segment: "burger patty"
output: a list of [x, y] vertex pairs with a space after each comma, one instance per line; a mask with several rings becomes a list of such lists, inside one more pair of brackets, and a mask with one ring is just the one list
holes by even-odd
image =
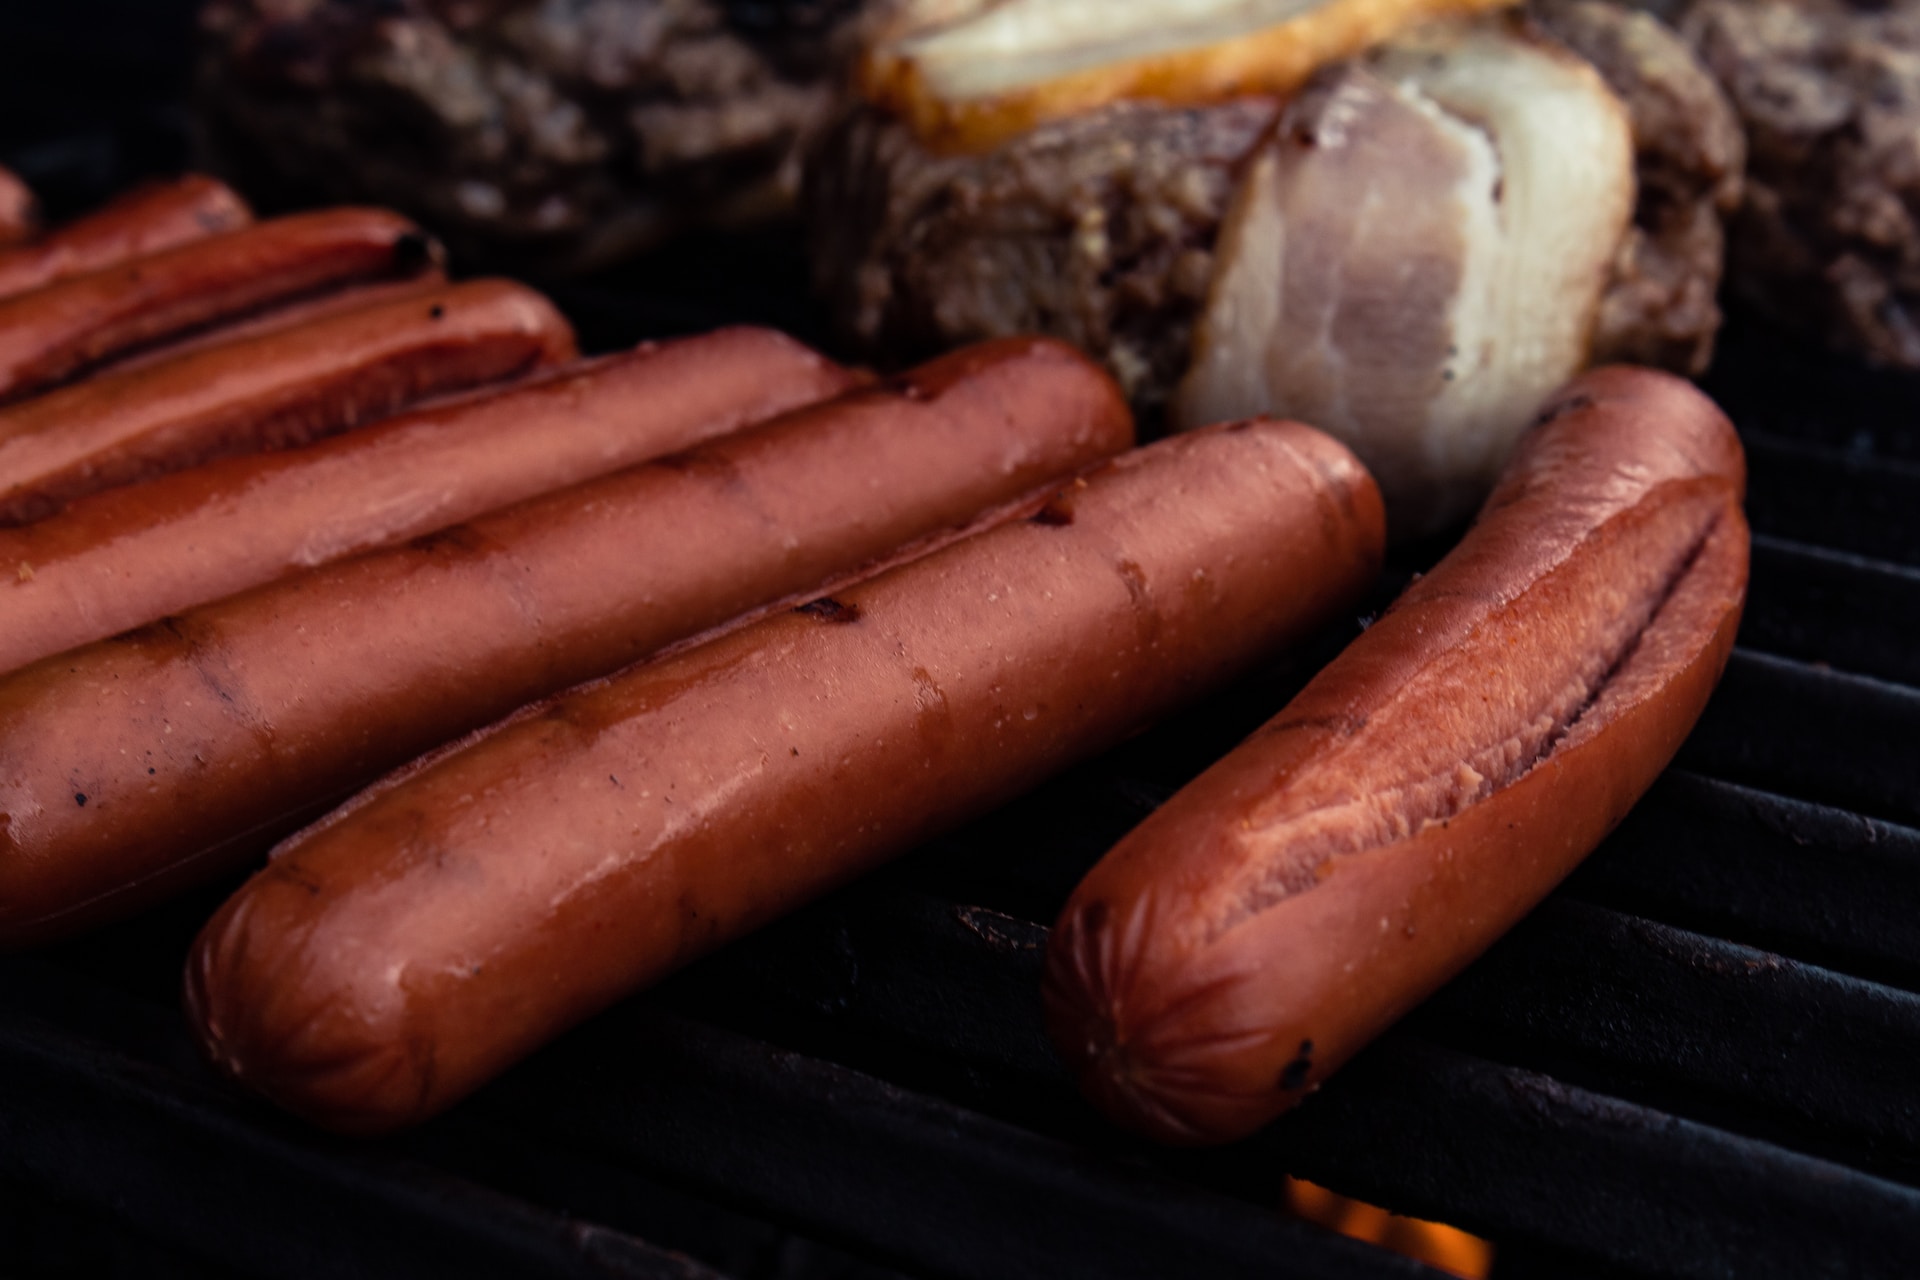
[[1192, 329], [1212, 278], [1213, 247], [1245, 159], [1280, 114], [1279, 101], [1246, 99], [1215, 107], [1181, 110], [1128, 102], [1049, 124], [986, 154], [942, 156], [924, 149], [907, 126], [872, 109], [859, 109], [833, 131], [809, 168], [807, 199], [818, 289], [852, 343], [891, 364], [987, 336], [1044, 331], [1102, 357], [1136, 406], [1157, 411], [1186, 367]]
[[1708, 367], [1721, 317], [1716, 296], [1726, 258], [1726, 221], [1741, 205], [1747, 143], [1732, 105], [1676, 32], [1653, 16], [1596, 0], [1539, 0], [1534, 15], [1552, 35], [1591, 63], [1629, 110], [1635, 144], [1638, 194], [1634, 223], [1616, 259], [1614, 277], [1602, 303], [1594, 339], [1593, 363], [1630, 362], [1697, 376]]
[[1920, 144], [1920, 3], [1910, 0], [1849, 4], [1831, 0], [1697, 0], [1682, 18], [1682, 29], [1729, 96], [1748, 132], [1748, 194], [1733, 227], [1728, 267], [1734, 292], [1779, 322], [1876, 363], [1920, 370]]
[[801, 150], [832, 112], [841, 70], [866, 21], [878, 19], [891, 0], [212, 0], [203, 11], [202, 101], [215, 145], [249, 188], [285, 191], [290, 198], [382, 203], [421, 217], [459, 251], [561, 269], [582, 269], [651, 245], [691, 222], [738, 222], [788, 210], [798, 189]]
[[[1102, 358], [1149, 421], [1157, 416], [1189, 361], [1192, 331], [1211, 282], [1215, 241], [1246, 160], [1282, 111], [1277, 100], [1247, 99], [1215, 106], [1177, 109], [1146, 103], [1119, 103], [1089, 115], [1051, 123], [984, 154], [938, 155], [921, 146], [907, 126], [863, 107], [838, 123], [810, 163], [806, 198], [818, 285], [848, 339], [884, 363], [905, 362], [932, 350], [991, 336], [1038, 330], [1065, 338]], [[1634, 226], [1620, 248], [1593, 340], [1596, 360], [1629, 360], [1695, 373], [1705, 368], [1721, 316], [1714, 301], [1721, 274], [1723, 218], [1739, 201], [1743, 146], [1736, 118], [1717, 85], [1675, 33], [1650, 15], [1594, 0], [1542, 4], [1535, 16], [1545, 28], [1592, 62], [1630, 111], [1641, 189]]]

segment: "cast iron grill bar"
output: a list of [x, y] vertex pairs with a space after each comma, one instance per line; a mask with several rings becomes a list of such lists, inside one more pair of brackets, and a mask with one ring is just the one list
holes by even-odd
[[[519, 1198], [554, 1236], [573, 1230], [583, 1220], [695, 1258], [727, 1275], [795, 1280], [902, 1280], [899, 1274], [629, 1170], [604, 1164], [542, 1136], [506, 1132], [460, 1110], [423, 1128], [371, 1146], [377, 1160], [345, 1171], [350, 1182], [359, 1177], [396, 1221], [374, 1223], [375, 1230], [431, 1239], [450, 1230], [485, 1237], [495, 1229], [491, 1200], [497, 1192]], [[208, 910], [174, 903], [149, 917], [94, 936], [88, 943], [108, 943], [104, 965], [88, 944], [76, 943], [41, 956], [0, 957], [0, 1028], [26, 1028], [65, 1060], [109, 1053], [139, 1064], [189, 1111], [208, 1095], [230, 1097], [234, 1092], [213, 1079], [190, 1040], [170, 983], [156, 996], [151, 973], [176, 973], [192, 924]], [[319, 1214], [269, 1214], [274, 1239], [301, 1264], [285, 1260], [260, 1275], [335, 1275], [332, 1246], [321, 1240], [309, 1268], [307, 1237], [361, 1217], [350, 1205], [336, 1215], [323, 1195]], [[408, 1219], [422, 1206], [382, 1186], [381, 1158], [437, 1169], [437, 1175], [477, 1193], [426, 1205], [426, 1221]], [[365, 1144], [330, 1140], [253, 1099], [241, 1099], [234, 1109], [301, 1148], [355, 1152]], [[183, 1244], [198, 1244], [225, 1225], [223, 1212], [168, 1222]], [[308, 1203], [307, 1189], [282, 1177], [270, 1161], [252, 1165], [280, 1199]], [[554, 1275], [552, 1266], [522, 1267], [511, 1252], [494, 1252], [484, 1275]], [[367, 1275], [440, 1274], [440, 1264], [409, 1268], [405, 1257], [380, 1255], [381, 1264]], [[118, 1189], [81, 1185], [74, 1194], [111, 1213], [116, 1204], [97, 1197]], [[114, 1117], [118, 1141], [145, 1134], [142, 1120]], [[255, 1159], [251, 1150], [229, 1149], [220, 1156], [242, 1166]], [[224, 1130], [215, 1125], [201, 1145], [218, 1147]], [[12, 1096], [0, 1090], [0, 1135], [5, 1132], [3, 1099]]]
[[523, 1064], [468, 1104], [477, 1112], [679, 1182], [929, 1274], [956, 1277], [1158, 1276], [1383, 1278], [1434, 1275], [1419, 1264], [1142, 1169], [1130, 1169], [1058, 1141], [864, 1074], [675, 1014], [644, 1000], [624, 1004]]
[[1920, 597], [1920, 570], [1758, 535], [1754, 536], [1751, 584], [1739, 642], [1747, 648], [1910, 686], [1920, 686]]
[[31, 1105], [0, 1108], [0, 1174], [86, 1202], [109, 1205], [151, 1236], [253, 1274], [328, 1277], [448, 1274], [718, 1280], [717, 1272], [600, 1226], [574, 1222], [380, 1151], [324, 1142], [213, 1091], [189, 1086], [173, 1073], [16, 1016], [0, 1025], [0, 1096], [31, 1100]]
[[1912, 1093], [1914, 1064], [1920, 1061], [1920, 996], [1599, 907], [1556, 898], [1544, 904], [1407, 1023], [1417, 1034], [1504, 1062], [1533, 1066], [1612, 1094], [1805, 1148], [1912, 1183], [1920, 1179], [1920, 1100]]
[[1920, 463], [1889, 460], [1871, 455], [1854, 455], [1743, 431], [1749, 467], [1748, 514], [1753, 528], [1778, 537], [1898, 564], [1920, 565]]
[[[1555, 897], [1408, 1022], [1421, 1036], [1512, 1065], [1552, 1065], [1642, 1103], [1653, 1098], [1742, 1133], [1760, 1130], [1831, 1157], [1875, 1165], [1912, 1181], [1920, 1158], [1920, 1103], [1910, 1096], [1911, 1063], [1920, 1058], [1920, 996], [1590, 905]], [[787, 1040], [795, 1021], [826, 1020], [872, 1041], [890, 1039], [918, 1057], [916, 1085], [1041, 1128], [1058, 1131], [1070, 1084], [1046, 1048], [1033, 995], [1045, 931], [988, 911], [897, 891], [828, 908], [682, 982], [679, 1003], [688, 1008], [766, 1009], [754, 1031]], [[1274, 1188], [1259, 1180], [1236, 1185], [1236, 1193], [1269, 1200]], [[964, 985], [922, 977], [958, 970], [971, 975]]]
[[1713, 365], [1701, 383], [1743, 431], [1806, 442], [1830, 453], [1854, 457], [1920, 461], [1920, 438], [1911, 427], [1920, 416], [1920, 379], [1905, 371], [1871, 368], [1831, 353], [1817, 340], [1786, 330], [1753, 314], [1735, 308], [1720, 336]]
[[1395, 1032], [1349, 1064], [1333, 1083], [1250, 1143], [1289, 1163], [1296, 1173], [1358, 1195], [1505, 1239], [1517, 1238], [1568, 1246], [1652, 1276], [1754, 1280], [1908, 1275], [1920, 1244], [1920, 1193], [1843, 1167], [1572, 1086], [1534, 1072], [1497, 1065]]
[[1562, 894], [1738, 941], [1879, 982], [1920, 992], [1920, 831], [1675, 770], [1665, 774], [1620, 827], [1565, 884]]
[[1736, 649], [1720, 686], [1676, 760], [1680, 767], [1766, 790], [1850, 809], [1869, 816], [1909, 825], [1920, 824], [1920, 690], [1855, 675], [1844, 674], [1745, 649]]
[[[1831, 1241], [1863, 1233], [1856, 1274], [1883, 1274], [1868, 1264], [1920, 1250], [1920, 1192], [1833, 1162], [1565, 1083], [1512, 1064], [1440, 1046], [1402, 1028], [1350, 1065], [1302, 1109], [1241, 1147], [1193, 1156], [1139, 1150], [1136, 1157], [1187, 1174], [1189, 1161], [1258, 1201], [1279, 1172], [1293, 1172], [1392, 1207], [1509, 1237], [1577, 1245], [1615, 1263], [1679, 1276], [1832, 1274]], [[1905, 1077], [1916, 1030], [1916, 998], [1578, 904], [1552, 905], [1510, 937], [1519, 959], [1496, 960], [1493, 977], [1470, 970], [1419, 1025], [1470, 1039], [1475, 1015], [1534, 1029], [1542, 1018], [1601, 1043], [1580, 1046], [1582, 1064], [1612, 1060], [1659, 1075], [1694, 1072], [1717, 1092], [1715, 1110], [1768, 1129], [1768, 1109], [1804, 1111], [1789, 1074], [1742, 1064], [1768, 1038], [1805, 1032], [1814, 1105], [1860, 1128], [1884, 1127], [1875, 1109], [1887, 1102], [1904, 1143], [1915, 1125]], [[814, 1040], [865, 1057], [897, 1079], [924, 1071], [914, 1087], [962, 1090], [967, 1106], [1020, 1109], [1022, 1122], [1079, 1135], [1089, 1126], [1040, 1035], [1036, 990], [1045, 929], [993, 913], [877, 889], [859, 899], [840, 898], [687, 975], [675, 999], [698, 1008], [766, 1008], [755, 1033], [788, 1036], [792, 1022], [830, 1023]], [[1685, 1047], [1687, 1022], [1721, 1033], [1728, 1018], [1761, 1024], [1705, 1051]], [[1559, 947], [1566, 951], [1549, 977], [1522, 984], [1510, 972]], [[1664, 1007], [1635, 1008], [1635, 984], [1651, 975], [1669, 984]], [[1579, 1007], [1610, 982], [1612, 1006], [1592, 1009], [1599, 1026], [1582, 1027]], [[1344, 1118], [1377, 1106], [1400, 1118], [1347, 1131]], [[1733, 973], [1689, 973], [1688, 947]], [[1677, 1047], [1682, 1057], [1728, 1056], [1730, 1063], [1658, 1061]], [[1831, 1089], [1818, 1073], [1831, 1067], [1852, 1078]], [[1881, 1039], [1846, 1023], [1862, 1016], [1876, 1023]], [[1608, 945], [1565, 928], [1569, 914]], [[1437, 1074], [1413, 1090], [1407, 1084], [1438, 1064]], [[1517, 1193], [1514, 1169], [1526, 1169], [1527, 1193]], [[1582, 973], [1588, 961], [1612, 976]], [[1617, 1068], [1613, 1084], [1636, 1084]]]
[[[205, 1072], [155, 1064], [185, 1047], [184, 1027], [163, 1031], [158, 1009], [114, 1019], [105, 1010], [124, 998], [44, 963], [18, 957], [0, 966], [0, 1097], [34, 1097], [31, 1114], [15, 1118], [0, 1104], [0, 1170], [85, 1198], [129, 1194], [178, 1148], [195, 1156], [170, 1168], [197, 1203], [221, 1205], [218, 1215], [161, 1202], [136, 1224], [195, 1245], [216, 1237], [221, 1260], [255, 1273], [327, 1276], [365, 1274], [654, 1275], [622, 1264], [618, 1234], [519, 1205], [505, 1220], [578, 1236], [578, 1258], [558, 1261], [501, 1245], [500, 1196], [459, 1180], [459, 1173], [496, 1171], [523, 1151], [563, 1153], [560, 1170], [512, 1171], [506, 1180], [546, 1196], [584, 1175], [705, 1213], [719, 1201], [725, 1226], [752, 1214], [901, 1260], [917, 1275], [1171, 1274], [1192, 1262], [1211, 1275], [1291, 1275], [1409, 1277], [1432, 1274], [1398, 1257], [1253, 1207], [1106, 1160], [927, 1098], [633, 1001], [549, 1049], [458, 1111], [414, 1134], [370, 1147], [317, 1135], [261, 1105], [210, 1087]], [[77, 1007], [81, 1021], [117, 1021], [139, 1049], [99, 1045], [37, 1015]], [[784, 1258], [755, 1274], [882, 1280], [884, 1268], [839, 1262], [805, 1273]], [[148, 1157], [107, 1186], [87, 1174], [113, 1148], [130, 1143]], [[48, 1097], [50, 1079], [95, 1083], [85, 1098]], [[222, 1234], [227, 1210], [246, 1215], [252, 1233], [237, 1241]], [[71, 1127], [91, 1129], [94, 1143], [76, 1154], [59, 1137]], [[345, 1257], [329, 1250], [329, 1221], [348, 1223]], [[301, 1257], [261, 1262], [262, 1241]], [[438, 1248], [441, 1234], [466, 1238], [466, 1251]], [[457, 1174], [414, 1172], [423, 1158]], [[395, 1236], [416, 1242], [417, 1254], [390, 1247]], [[222, 1178], [248, 1180], [237, 1193]]]

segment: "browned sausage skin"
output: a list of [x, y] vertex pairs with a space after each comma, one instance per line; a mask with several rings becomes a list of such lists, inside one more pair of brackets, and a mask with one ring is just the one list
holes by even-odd
[[289, 216], [249, 226], [0, 300], [0, 401], [43, 389], [104, 360], [167, 338], [308, 294], [354, 282], [413, 273], [438, 261], [439, 248], [412, 222], [383, 210], [343, 208]]
[[0, 525], [44, 518], [72, 499], [220, 457], [303, 443], [382, 416], [427, 397], [504, 380], [575, 357], [573, 330], [544, 297], [520, 284], [484, 280], [449, 286], [292, 328], [187, 352], [151, 365], [109, 373], [0, 409]]
[[245, 227], [253, 221], [251, 210], [240, 196], [218, 180], [192, 173], [172, 181], [152, 183], [127, 192], [94, 213], [58, 227], [34, 243], [0, 252], [0, 297], [23, 293], [65, 278], [102, 270], [141, 256], [160, 252]]
[[556, 689], [605, 673], [767, 602], [812, 588], [913, 538], [954, 524], [1131, 443], [1131, 418], [1117, 388], [1097, 366], [1062, 344], [1024, 338], [958, 352], [893, 383], [856, 392], [676, 455], [452, 527], [412, 543], [340, 562], [37, 664], [0, 683], [0, 946], [56, 935], [152, 900], [169, 887], [257, 854], [260, 829], [311, 812], [416, 755]]
[[304, 448], [232, 458], [83, 499], [48, 520], [0, 532], [0, 672], [369, 548], [397, 543], [530, 497], [617, 470], [846, 390], [856, 377], [784, 335], [764, 329], [735, 328], [604, 358], [510, 386], [461, 396]]
[[37, 202], [31, 190], [11, 171], [0, 166], [0, 247], [31, 239], [35, 232], [38, 223]]
[[440, 1111], [523, 1054], [621, 996], [1135, 731], [1352, 603], [1377, 571], [1383, 543], [1382, 506], [1371, 479], [1340, 444], [1296, 424], [1260, 423], [1171, 439], [1095, 469], [1046, 505], [878, 577], [557, 699], [406, 770], [287, 844], [205, 929], [188, 962], [188, 1007], [217, 1063], [282, 1104], [327, 1126], [358, 1132], [389, 1130]]
[[1105, 856], [1073, 894], [1050, 941], [1044, 997], [1055, 1042], [1093, 1100], [1119, 1122], [1171, 1143], [1219, 1142], [1247, 1134], [1299, 1100], [1360, 1047], [1479, 954], [1562, 879], [1625, 814], [1671, 757], [1703, 708], [1730, 652], [1744, 599], [1748, 554], [1742, 451], [1730, 423], [1690, 385], [1660, 373], [1614, 368], [1587, 374], [1563, 390], [1527, 439], [1465, 540], [1259, 732], [1178, 794]]

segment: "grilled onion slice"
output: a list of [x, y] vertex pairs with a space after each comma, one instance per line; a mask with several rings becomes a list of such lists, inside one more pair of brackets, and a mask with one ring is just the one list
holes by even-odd
[[1626, 111], [1587, 62], [1513, 24], [1493, 21], [1426, 28], [1315, 82], [1255, 159], [1223, 227], [1209, 301], [1195, 335], [1194, 360], [1173, 404], [1174, 424], [1183, 427], [1270, 412], [1311, 422], [1345, 440], [1374, 471], [1387, 498], [1390, 528], [1397, 539], [1433, 532], [1468, 513], [1487, 491], [1519, 435], [1548, 395], [1586, 364], [1593, 323], [1636, 196], [1633, 145]]
[[1414, 23], [1506, 7], [1517, 0], [916, 0], [870, 47], [860, 67], [860, 82], [867, 99], [912, 123], [923, 144], [942, 151], [982, 150], [1047, 120], [1091, 110], [1121, 99], [1149, 99], [1174, 104], [1208, 103], [1248, 94], [1288, 94], [1298, 89], [1320, 66], [1351, 57]]

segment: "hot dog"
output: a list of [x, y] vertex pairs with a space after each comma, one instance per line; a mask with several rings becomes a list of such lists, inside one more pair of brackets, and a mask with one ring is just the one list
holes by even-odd
[[0, 300], [0, 399], [15, 397], [52, 385], [91, 365], [148, 344], [297, 297], [354, 282], [413, 273], [437, 261], [439, 250], [413, 223], [383, 210], [345, 208], [289, 216], [249, 226]]
[[15, 174], [0, 166], [0, 245], [8, 245], [32, 238], [37, 225], [37, 202], [31, 190]]
[[956, 523], [1129, 443], [1132, 422], [1117, 388], [1099, 368], [1060, 343], [1018, 340], [955, 353], [892, 384], [859, 391], [718, 441], [391, 548], [335, 564], [35, 665], [0, 681], [0, 810], [12, 819], [0, 837], [0, 945], [52, 935], [150, 899], [170, 884], [228, 866], [263, 847], [248, 834], [345, 794], [405, 760], [554, 690], [612, 670], [773, 599], [809, 589], [912, 538]]
[[572, 329], [544, 298], [526, 287], [506, 281], [474, 281], [290, 329], [196, 350], [150, 366], [109, 373], [9, 406], [0, 406], [0, 525], [44, 518], [72, 499], [227, 455], [296, 445], [375, 419], [428, 396], [500, 381], [575, 357]]
[[1170, 800], [1107, 854], [1072, 895], [1049, 942], [1044, 995], [1053, 1038], [1090, 1097], [1117, 1121], [1169, 1143], [1219, 1142], [1247, 1134], [1299, 1100], [1368, 1040], [1467, 964], [1545, 895], [1622, 817], [1665, 765], [1700, 713], [1729, 655], [1742, 608], [1748, 561], [1743, 454], [1730, 423], [1689, 384], [1654, 372], [1614, 368], [1579, 377], [1552, 400], [1464, 540], [1265, 727]]
[[357, 1133], [390, 1130], [436, 1113], [542, 1042], [636, 988], [1124, 737], [1350, 604], [1377, 572], [1384, 538], [1381, 501], [1370, 477], [1340, 444], [1297, 424], [1259, 423], [1169, 440], [1094, 470], [1044, 507], [861, 584], [551, 701], [399, 774], [287, 843], [206, 928], [188, 958], [188, 1010], [214, 1060], [239, 1079], [320, 1124]]
[[40, 523], [0, 532], [0, 672], [355, 552], [394, 543], [669, 452], [848, 389], [855, 376], [773, 330], [737, 328], [605, 358], [509, 387], [459, 397], [305, 448], [235, 458], [95, 495]]
[[244, 227], [252, 222], [252, 211], [234, 191], [212, 177], [190, 174], [170, 182], [150, 184], [126, 193], [94, 213], [57, 228], [34, 243], [0, 252], [0, 298], [37, 289], [57, 280], [106, 269], [136, 257], [153, 254]]

